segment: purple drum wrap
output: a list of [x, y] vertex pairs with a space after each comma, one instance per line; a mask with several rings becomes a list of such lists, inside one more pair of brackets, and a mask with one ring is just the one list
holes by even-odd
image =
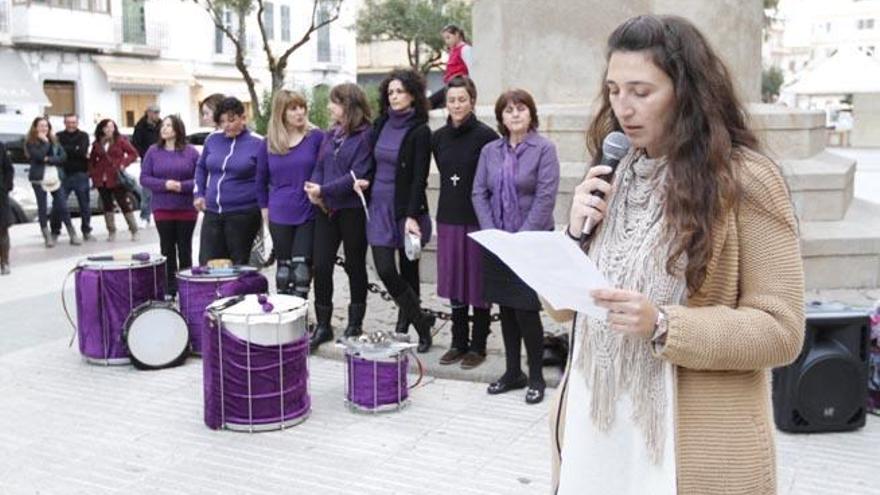
[[408, 398], [407, 374], [408, 364], [408, 358], [404, 354], [398, 363], [394, 361], [375, 361], [346, 354], [348, 389], [347, 399], [352, 403], [366, 409], [372, 409], [391, 404], [397, 404]]
[[219, 281], [206, 276], [204, 279], [178, 277], [178, 293], [180, 310], [186, 320], [190, 338], [190, 347], [192, 352], [199, 354], [203, 352], [202, 337], [205, 320], [205, 308], [219, 298], [237, 295], [254, 294], [268, 291], [268, 281], [264, 276], [256, 272], [244, 272], [234, 280]]
[[[310, 409], [310, 397], [308, 393], [308, 335], [294, 342], [276, 346], [249, 344], [224, 329], [218, 330], [218, 323], [206, 316], [202, 346], [204, 385], [204, 421], [210, 429], [220, 429], [225, 424], [252, 425], [280, 424], [306, 415]], [[249, 413], [248, 397], [252, 397], [252, 408]], [[248, 388], [248, 377], [250, 377], [250, 395]], [[282, 415], [282, 398], [284, 403]]]
[[113, 359], [128, 358], [129, 354], [123, 338], [124, 323], [133, 309], [150, 300], [163, 300], [165, 291], [164, 264], [125, 269], [103, 270], [86, 266], [77, 271], [75, 277], [75, 287], [77, 310], [77, 324], [79, 348], [82, 355], [94, 359]]

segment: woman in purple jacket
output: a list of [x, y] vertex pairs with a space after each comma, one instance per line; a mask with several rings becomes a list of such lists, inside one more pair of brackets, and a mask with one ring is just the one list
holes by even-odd
[[253, 243], [261, 225], [261, 214], [258, 207], [255, 181], [257, 156], [264, 144], [263, 140], [249, 131], [246, 126], [247, 122], [243, 105], [237, 98], [227, 97], [215, 109], [214, 118], [221, 131], [210, 135], [206, 140], [195, 172], [194, 206], [204, 214], [201, 232], [199, 263], [203, 266], [209, 259], [228, 258], [236, 265], [244, 265], [248, 263]]
[[267, 133], [266, 145], [261, 147], [257, 159], [256, 183], [258, 203], [261, 209], [263, 221], [268, 224], [277, 261], [276, 286], [278, 293], [294, 294], [307, 300], [311, 281], [311, 266], [314, 232], [314, 209], [304, 190], [304, 184], [310, 178], [315, 167], [323, 133], [308, 121], [307, 101], [302, 94], [286, 90], [279, 90], [273, 98], [272, 110]]
[[321, 208], [316, 214], [314, 251], [315, 281], [315, 309], [317, 324], [310, 342], [310, 348], [314, 351], [320, 344], [334, 339], [330, 321], [332, 313], [333, 271], [339, 244], [343, 244], [345, 256], [345, 270], [349, 277], [350, 299], [348, 324], [344, 333], [345, 337], [361, 335], [366, 305], [367, 283], [366, 260], [367, 241], [365, 211], [354, 187], [356, 182], [363, 191], [369, 186], [373, 172], [369, 122], [370, 110], [365, 94], [356, 84], [346, 83], [335, 86], [331, 91], [328, 106], [334, 124], [323, 139], [317, 162], [310, 181], [306, 182], [304, 188], [311, 202]]
[[166, 257], [166, 285], [168, 294], [175, 295], [177, 291], [176, 271], [192, 267], [192, 238], [198, 214], [193, 205], [194, 174], [200, 154], [194, 147], [186, 143], [186, 132], [184, 124], [177, 115], [169, 115], [162, 120], [160, 128], [160, 140], [146, 151], [141, 167], [140, 184], [153, 192], [151, 207], [160, 240], [161, 254]]
[[[481, 229], [500, 229], [512, 233], [526, 231], [549, 231], [554, 229], [553, 211], [559, 183], [560, 166], [554, 144], [537, 133], [538, 119], [535, 103], [531, 95], [522, 89], [513, 89], [502, 94], [496, 102], [495, 113], [501, 138], [487, 144], [481, 152], [472, 192], [473, 204]], [[545, 385], [542, 371], [543, 329], [539, 313], [541, 306], [536, 293], [494, 255], [486, 253], [483, 266], [485, 300], [500, 305], [502, 331], [506, 357], [506, 370], [503, 376], [489, 386], [488, 393], [493, 395], [527, 387], [525, 401], [531, 405], [543, 401]], [[520, 363], [520, 339], [525, 343], [529, 375], [523, 375]]]

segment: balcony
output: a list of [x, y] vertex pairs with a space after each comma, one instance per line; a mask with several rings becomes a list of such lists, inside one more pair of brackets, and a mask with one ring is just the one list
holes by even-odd
[[312, 70], [320, 71], [337, 72], [341, 72], [348, 61], [346, 50], [343, 46], [323, 46], [317, 44], [316, 49], [313, 50], [313, 55], [311, 63]]
[[114, 44], [113, 21], [109, 11], [109, 1], [81, 0], [72, 1], [54, 0], [50, 1], [24, 0], [13, 0], [11, 8], [9, 29], [11, 42], [17, 45], [44, 47], [61, 47], [101, 51], [113, 49]]
[[[124, 1], [121, 9], [110, 11], [110, 0], [12, 0], [10, 31], [10, 39], [13, 44], [22, 46], [53, 47], [87, 50], [102, 53], [112, 53], [156, 57], [160, 54], [165, 36], [165, 24], [151, 21], [144, 14], [144, 2]], [[2, 27], [2, 16], [0, 16], [0, 27]]]

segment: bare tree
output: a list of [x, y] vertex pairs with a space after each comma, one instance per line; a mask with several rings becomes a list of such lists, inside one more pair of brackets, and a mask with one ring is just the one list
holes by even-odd
[[[256, 10], [257, 23], [262, 44], [271, 78], [271, 93], [282, 87], [289, 58], [293, 53], [311, 40], [313, 33], [337, 20], [339, 16], [343, 0], [312, 0], [310, 23], [300, 38], [285, 48], [280, 56], [276, 56], [267, 34], [264, 20], [265, 0], [191, 0], [203, 8], [212, 20], [216, 28], [220, 30], [235, 48], [235, 65], [241, 74], [247, 86], [251, 99], [254, 103], [253, 110], [255, 119], [262, 120], [263, 116], [259, 103], [260, 99], [255, 88], [255, 82], [247, 63], [247, 17]], [[226, 11], [233, 12], [237, 26], [228, 25], [225, 21]]]

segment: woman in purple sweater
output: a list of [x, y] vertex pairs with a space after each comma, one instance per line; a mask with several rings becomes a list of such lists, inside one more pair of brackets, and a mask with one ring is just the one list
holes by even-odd
[[314, 232], [314, 209], [304, 190], [304, 183], [311, 178], [324, 134], [308, 121], [307, 101], [302, 94], [286, 90], [279, 90], [273, 98], [272, 111], [268, 127], [266, 145], [262, 146], [258, 155], [256, 175], [257, 197], [264, 223], [268, 223], [277, 261], [276, 286], [278, 293], [294, 294], [307, 300], [311, 281], [311, 266]]
[[372, 179], [373, 172], [369, 122], [370, 110], [365, 94], [356, 84], [342, 83], [331, 90], [328, 107], [334, 124], [324, 138], [318, 156], [318, 160], [310, 180], [303, 185], [310, 201], [320, 207], [316, 215], [314, 251], [315, 283], [315, 309], [317, 324], [310, 341], [312, 351], [321, 344], [333, 339], [333, 331], [330, 323], [333, 307], [333, 272], [339, 244], [343, 244], [345, 259], [345, 271], [349, 277], [350, 299], [348, 325], [344, 333], [345, 337], [361, 335], [366, 305], [367, 285], [366, 258], [367, 243], [365, 210], [354, 188], [355, 182], [365, 190]]
[[[500, 229], [508, 232], [549, 231], [554, 229], [553, 213], [559, 182], [560, 167], [554, 143], [537, 133], [538, 119], [535, 103], [530, 94], [520, 88], [504, 92], [496, 102], [495, 113], [501, 138], [486, 144], [481, 151], [472, 192], [473, 204], [481, 229]], [[543, 401], [545, 385], [542, 371], [543, 329], [539, 313], [541, 306], [536, 293], [494, 255], [487, 253], [483, 266], [485, 301], [500, 305], [502, 333], [506, 357], [506, 373], [488, 387], [488, 394], [498, 394], [528, 386], [525, 401], [531, 405]], [[526, 347], [529, 376], [524, 375], [521, 369], [521, 339]]]
[[141, 167], [140, 186], [150, 189], [153, 193], [151, 206], [160, 240], [161, 254], [166, 257], [166, 282], [167, 292], [173, 296], [177, 291], [176, 272], [192, 266], [192, 238], [198, 214], [193, 205], [194, 174], [200, 153], [192, 146], [187, 144], [185, 126], [178, 116], [173, 115], [163, 118], [160, 129], [160, 140], [146, 151]]
[[215, 109], [214, 118], [221, 131], [210, 135], [207, 139], [196, 167], [194, 197], [194, 207], [204, 213], [200, 238], [199, 264], [204, 265], [209, 259], [228, 258], [236, 265], [244, 265], [248, 263], [252, 246], [261, 225], [261, 216], [257, 201], [255, 178], [257, 156], [264, 144], [263, 140], [248, 130], [244, 106], [237, 98], [227, 97]]

